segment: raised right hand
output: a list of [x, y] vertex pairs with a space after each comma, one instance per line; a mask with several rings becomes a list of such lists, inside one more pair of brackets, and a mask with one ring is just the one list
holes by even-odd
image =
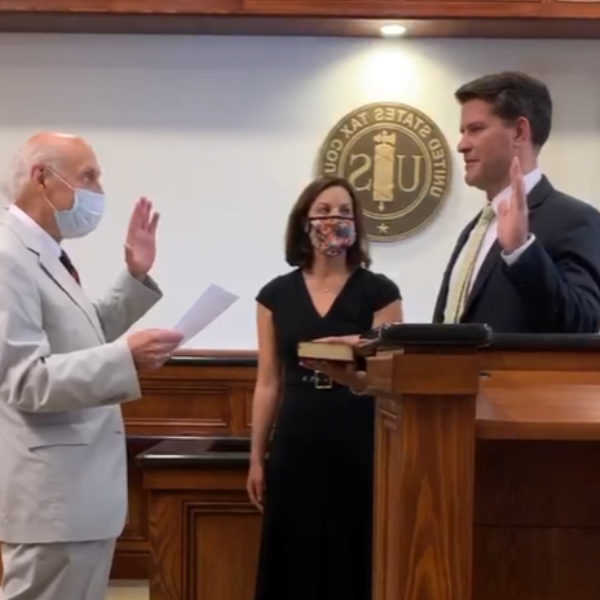
[[252, 462], [250, 468], [247, 481], [247, 490], [249, 498], [253, 505], [262, 513], [263, 511], [263, 506], [265, 486], [264, 472], [264, 468], [262, 464]]
[[130, 335], [127, 339], [135, 364], [138, 369], [157, 369], [163, 365], [169, 358], [172, 352], [176, 349], [183, 339], [183, 335], [175, 331], [164, 329], [148, 329]]

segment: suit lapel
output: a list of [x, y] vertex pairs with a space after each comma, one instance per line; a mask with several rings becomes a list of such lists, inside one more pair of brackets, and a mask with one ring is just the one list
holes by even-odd
[[[502, 260], [501, 255], [502, 250], [498, 241], [496, 240], [490, 249], [484, 260], [471, 289], [465, 308], [463, 315], [464, 318], [474, 303], [480, 295], [493, 272], [500, 264]], [[546, 198], [554, 189], [546, 177], [542, 175], [542, 179], [536, 184], [527, 197], [529, 212], [530, 226], [535, 216], [535, 210]]]
[[81, 287], [74, 279], [60, 261], [60, 259], [33, 234], [26, 225], [8, 211], [1, 217], [5, 224], [20, 238], [30, 251], [37, 255], [41, 268], [85, 314], [102, 343], [105, 338], [96, 311]]
[[501, 259], [501, 247], [497, 240], [496, 240], [488, 252], [478, 272], [468, 296], [463, 314], [463, 318], [467, 314], [472, 305], [481, 293], [490, 276], [498, 266]]
[[451, 275], [459, 256], [468, 240], [469, 236], [476, 224], [479, 217], [478, 214], [463, 230], [460, 235], [458, 239], [455, 247], [451, 256], [449, 265], [448, 266], [447, 282], [449, 285], [449, 282]]
[[453, 250], [451, 256], [444, 273], [434, 311], [433, 320], [434, 323], [443, 323], [445, 310], [448, 299], [451, 277], [457, 260], [469, 236], [477, 221], [476, 217], [464, 228], [460, 234]]
[[104, 342], [104, 336], [95, 310], [93, 306], [86, 296], [81, 286], [75, 280], [60, 261], [59, 259], [46, 253], [42, 253], [39, 257], [41, 267], [47, 274], [69, 297], [85, 314], [98, 335], [100, 341]]

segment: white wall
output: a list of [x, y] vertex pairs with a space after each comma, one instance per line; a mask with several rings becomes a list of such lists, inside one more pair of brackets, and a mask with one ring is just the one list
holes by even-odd
[[[149, 195], [162, 213], [159, 257], [155, 272], [167, 296], [140, 325], [170, 326], [212, 280], [241, 294], [242, 300], [188, 346], [221, 349], [255, 349], [254, 295], [263, 283], [286, 270], [281, 243], [288, 210], [303, 186], [312, 178], [318, 148], [337, 119], [366, 102], [391, 100], [408, 103], [428, 113], [441, 127], [452, 145], [457, 142], [459, 112], [452, 95], [457, 85], [486, 72], [518, 68], [545, 79], [555, 99], [554, 130], [541, 162], [555, 185], [600, 207], [600, 42], [542, 41], [380, 41], [330, 39], [147, 37], [0, 35], [0, 166], [6, 165], [19, 145], [33, 132], [50, 129], [68, 131], [87, 137], [99, 154], [110, 199], [108, 215], [97, 233], [68, 247], [91, 293], [100, 293], [111, 281], [122, 264], [122, 242], [130, 210], [138, 195]], [[408, 320], [428, 322], [443, 269], [459, 229], [477, 212], [484, 198], [463, 185], [461, 164], [456, 155], [454, 187], [438, 220], [411, 240], [373, 246], [374, 268], [391, 276], [402, 287]]]

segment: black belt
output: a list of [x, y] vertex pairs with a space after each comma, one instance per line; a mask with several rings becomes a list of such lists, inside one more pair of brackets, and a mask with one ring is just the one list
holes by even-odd
[[285, 385], [296, 386], [304, 386], [319, 390], [330, 390], [345, 387], [331, 379], [327, 374], [319, 371], [314, 371], [303, 374], [299, 373], [285, 376]]

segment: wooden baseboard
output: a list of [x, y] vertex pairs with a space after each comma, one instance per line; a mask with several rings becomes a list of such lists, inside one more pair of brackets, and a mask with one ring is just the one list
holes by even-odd
[[110, 578], [114, 580], [136, 580], [140, 579], [147, 580], [149, 577], [149, 570], [148, 565], [149, 555], [149, 551], [130, 551], [117, 549], [113, 562]]

